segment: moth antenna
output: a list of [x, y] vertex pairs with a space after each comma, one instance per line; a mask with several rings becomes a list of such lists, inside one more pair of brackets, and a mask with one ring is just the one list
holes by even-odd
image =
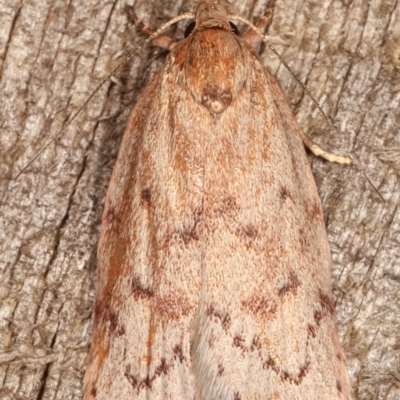
[[40, 148], [36, 155], [20, 170], [14, 178], [16, 181], [22, 173], [23, 174], [42, 153], [47, 147], [64, 133], [67, 127], [71, 125], [96, 94], [104, 85], [112, 77], [124, 66], [129, 62], [132, 57], [136, 54], [151, 41], [157, 37], [170, 26], [184, 19], [194, 19], [194, 13], [188, 12], [174, 18], [170, 20], [163, 25], [152, 34], [147, 37], [142, 43], [129, 52], [123, 59], [121, 63], [114, 68], [97, 86], [86, 99], [76, 112], [71, 117], [67, 119], [66, 123], [58, 133]]
[[[314, 97], [306, 85], [301, 81], [279, 53], [272, 45], [260, 29], [246, 19], [236, 14], [229, 14], [227, 18], [238, 20], [246, 24], [260, 36], [263, 41], [276, 56], [309, 97], [310, 97], [313, 103], [322, 114], [331, 129], [335, 132], [337, 132], [337, 130], [318, 102]], [[385, 204], [384, 199], [367, 175], [363, 168], [360, 166], [358, 161], [353, 156], [341, 156], [325, 151], [316, 144], [300, 130], [301, 137], [304, 143], [311, 152], [316, 156], [320, 156], [328, 161], [343, 164], [351, 164], [355, 166], [359, 172], [363, 174], [364, 177]]]
[[297, 76], [292, 69], [286, 62], [283, 58], [270, 42], [260, 29], [246, 19], [237, 14], [231, 14], [227, 17], [234, 19], [236, 19], [246, 24], [260, 36], [263, 41], [277, 57], [287, 70], [302, 88], [305, 92], [311, 99], [313, 103], [322, 114], [324, 118], [332, 130], [337, 131], [337, 130], [332, 123], [330, 119], [323, 110], [319, 103], [312, 94], [308, 88]]
[[353, 164], [357, 169], [364, 177], [382, 201], [382, 202], [386, 204], [386, 202], [382, 195], [369, 178], [365, 171], [359, 164], [357, 160], [353, 160]]

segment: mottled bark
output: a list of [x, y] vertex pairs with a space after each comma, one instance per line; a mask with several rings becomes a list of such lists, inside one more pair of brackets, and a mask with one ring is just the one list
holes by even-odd
[[[126, 120], [138, 94], [163, 59], [163, 51], [150, 47], [142, 52], [111, 82], [107, 83], [75, 122], [59, 137], [54, 139], [68, 116], [76, 110], [97, 84], [119, 62], [119, 57], [140, 42], [142, 36], [127, 17], [124, 2], [37, 0], [0, 0], [0, 174], [1, 178], [0, 245], [0, 397], [6, 399], [80, 399], [90, 335], [96, 265], [96, 246], [104, 198]], [[304, 132], [327, 150], [356, 157], [387, 202], [382, 202], [365, 179], [355, 168], [332, 164], [310, 155], [323, 206], [332, 251], [334, 284], [341, 336], [346, 352], [355, 399], [398, 399], [400, 395], [399, 360], [400, 336], [398, 326], [400, 315], [400, 239], [399, 188], [400, 144], [398, 129], [400, 118], [400, 3], [395, 0], [346, 1], [276, 0], [274, 17], [268, 31], [277, 49], [334, 121], [337, 132], [332, 131], [300, 87], [271, 52], [262, 48], [262, 58], [277, 77], [292, 105]], [[196, 2], [147, 1], [137, 0], [136, 12], [150, 27], [156, 27], [177, 14], [194, 9]], [[267, 0], [234, 0], [231, 10], [251, 19], [261, 15]], [[180, 24], [170, 32], [176, 38], [183, 37]]]

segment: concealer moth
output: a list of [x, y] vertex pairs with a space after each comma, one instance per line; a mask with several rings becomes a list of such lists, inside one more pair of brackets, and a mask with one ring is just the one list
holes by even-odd
[[172, 49], [164, 63], [142, 93], [129, 119], [107, 194], [98, 253], [98, 270], [93, 335], [85, 384], [85, 399], [145, 399], [248, 400], [252, 399], [317, 400], [350, 399], [350, 391], [342, 347], [339, 343], [331, 284], [330, 252], [319, 198], [303, 145], [304, 136], [276, 80], [262, 64], [251, 44], [251, 35], [241, 38], [232, 31], [224, 0], [200, 1], [196, 10], [194, 31]]

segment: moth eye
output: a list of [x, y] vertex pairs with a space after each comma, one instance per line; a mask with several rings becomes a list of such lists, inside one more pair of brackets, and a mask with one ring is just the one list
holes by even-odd
[[186, 38], [193, 32], [195, 25], [195, 21], [191, 22], [186, 28], [184, 33], [184, 37]]
[[[184, 33], [184, 37], [187, 38], [193, 31], [196, 23], [194, 21], [187, 25], [187, 26]], [[239, 35], [239, 31], [236, 25], [230, 21], [229, 22], [231, 28], [235, 35]]]
[[232, 31], [233, 31], [235, 35], [239, 35], [239, 31], [236, 25], [230, 21], [229, 20], [230, 27], [231, 25]]

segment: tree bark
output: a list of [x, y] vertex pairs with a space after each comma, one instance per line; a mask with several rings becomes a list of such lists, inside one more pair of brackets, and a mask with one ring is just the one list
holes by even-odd
[[[94, 97], [78, 118], [57, 138], [58, 133], [69, 115], [76, 111], [98, 83], [119, 61], [121, 56], [139, 43], [143, 37], [128, 18], [123, 1], [0, 0], [0, 60], [1, 222], [0, 283], [0, 398], [5, 399], [76, 399], [82, 396], [82, 383], [90, 338], [96, 267], [96, 249], [105, 193], [127, 119], [137, 97], [149, 78], [162, 63], [165, 51], [150, 46], [144, 50]], [[398, 206], [400, 198], [399, 172], [400, 158], [399, 126], [400, 122], [400, 3], [396, 0], [277, 0], [269, 33], [276, 48], [301, 81], [306, 82], [311, 92], [337, 127], [337, 132], [332, 131], [302, 89], [274, 55], [266, 48], [261, 47], [262, 59], [276, 76], [292, 105], [303, 131], [328, 151], [354, 156], [387, 202], [383, 203], [357, 168], [329, 163], [310, 155], [310, 160], [322, 202], [332, 252], [333, 278], [341, 339], [346, 352], [354, 399], [400, 399], [399, 359], [400, 337], [398, 322], [400, 315], [400, 215]], [[136, 13], [148, 26], [155, 28], [180, 13], [194, 10], [196, 2], [181, 1], [137, 0], [135, 6]], [[255, 21], [263, 12], [268, 0], [234, 0], [230, 10]], [[176, 39], [182, 38], [182, 23], [169, 32]]]

